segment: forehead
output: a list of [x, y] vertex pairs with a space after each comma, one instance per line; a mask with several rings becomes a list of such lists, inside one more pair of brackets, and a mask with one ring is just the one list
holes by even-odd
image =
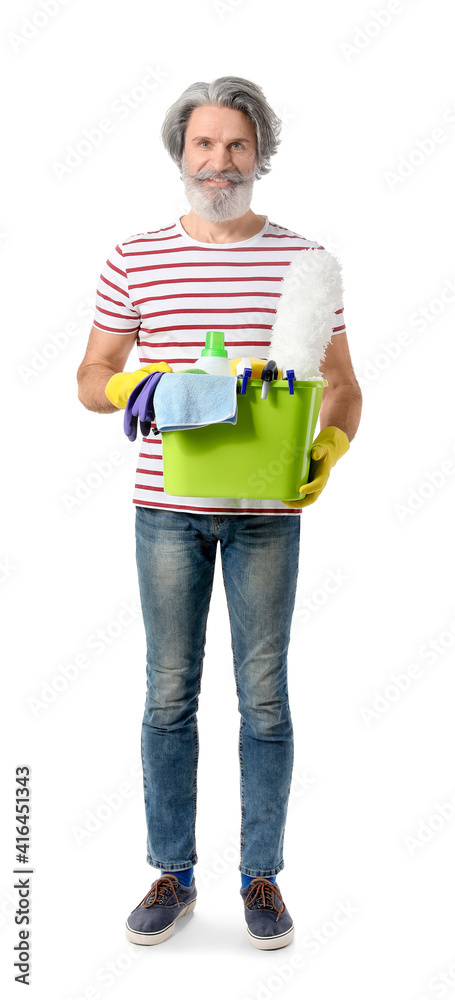
[[255, 141], [255, 128], [247, 115], [236, 109], [210, 105], [202, 107], [195, 108], [191, 114], [187, 124], [186, 135], [187, 140], [199, 136], [221, 139], [234, 138], [246, 138]]

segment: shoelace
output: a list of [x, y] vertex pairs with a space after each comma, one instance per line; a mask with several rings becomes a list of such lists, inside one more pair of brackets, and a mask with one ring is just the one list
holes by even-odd
[[[179, 901], [175, 891], [175, 883], [179, 883], [176, 876], [161, 876], [154, 884], [141, 901], [138, 906], [144, 905], [145, 907], [149, 907], [153, 905], [157, 902], [162, 902], [169, 890], [171, 888], [178, 905]], [[150, 896], [150, 901], [146, 903], [146, 901]]]
[[[286, 908], [279, 889], [276, 885], [272, 883], [265, 878], [257, 877], [250, 884], [250, 890], [245, 899], [245, 906], [248, 906], [260, 899], [259, 907], [265, 907], [277, 910], [277, 914], [276, 921], [278, 921], [280, 915]], [[274, 897], [276, 894], [280, 900], [280, 906], [278, 910], [276, 909]]]

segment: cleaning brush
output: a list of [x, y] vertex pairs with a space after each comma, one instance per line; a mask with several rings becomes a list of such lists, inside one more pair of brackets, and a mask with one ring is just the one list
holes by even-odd
[[307, 249], [299, 252], [290, 265], [282, 282], [282, 289], [271, 334], [271, 340], [267, 360], [274, 360], [284, 373], [285, 367], [293, 367], [297, 380], [322, 379], [319, 367], [325, 356], [325, 350], [332, 336], [333, 311], [341, 306], [343, 291], [340, 262], [325, 249]]

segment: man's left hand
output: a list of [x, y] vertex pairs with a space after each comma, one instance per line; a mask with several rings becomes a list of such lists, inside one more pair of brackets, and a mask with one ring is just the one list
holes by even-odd
[[315, 502], [326, 485], [331, 470], [341, 456], [346, 453], [349, 448], [349, 440], [345, 432], [335, 426], [324, 428], [314, 441], [311, 450], [309, 481], [305, 483], [301, 482], [298, 487], [298, 491], [305, 496], [301, 500], [287, 501], [282, 501], [286, 506], [294, 508], [301, 508]]

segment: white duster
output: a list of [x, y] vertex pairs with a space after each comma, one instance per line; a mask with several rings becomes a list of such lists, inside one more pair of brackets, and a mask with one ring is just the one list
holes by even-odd
[[267, 360], [274, 360], [283, 371], [285, 367], [294, 369], [297, 380], [322, 379], [319, 367], [325, 356], [325, 350], [332, 337], [333, 311], [340, 306], [344, 289], [342, 283], [341, 266], [337, 258], [324, 249], [300, 250], [289, 266], [282, 283], [282, 292], [277, 308], [276, 317], [271, 333], [271, 340]]

